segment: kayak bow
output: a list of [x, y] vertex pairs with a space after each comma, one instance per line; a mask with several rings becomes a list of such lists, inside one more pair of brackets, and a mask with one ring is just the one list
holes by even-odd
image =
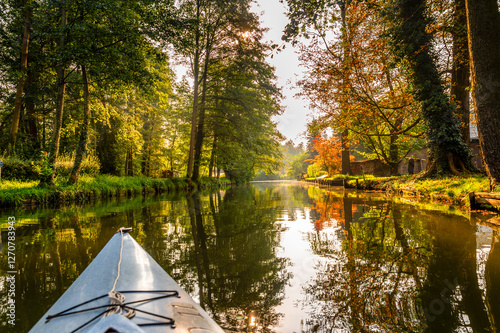
[[158, 264], [128, 233], [129, 229], [122, 228], [111, 239], [86, 269], [30, 331], [34, 333], [45, 332], [125, 332], [129, 333], [154, 332], [225, 333], [208, 315]]

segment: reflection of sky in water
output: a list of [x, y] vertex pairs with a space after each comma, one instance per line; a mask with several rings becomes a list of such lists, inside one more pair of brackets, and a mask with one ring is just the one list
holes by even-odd
[[[311, 250], [311, 245], [307, 237], [307, 233], [316, 233], [315, 225], [311, 218], [309, 209], [306, 209], [306, 216], [300, 216], [303, 214], [294, 214], [298, 217], [293, 221], [288, 220], [288, 216], [284, 215], [281, 222], [285, 229], [281, 236], [281, 247], [278, 256], [291, 259], [291, 266], [287, 269], [294, 275], [289, 284], [285, 288], [285, 298], [282, 305], [278, 306], [275, 310], [279, 313], [283, 313], [284, 317], [280, 320], [280, 324], [273, 328], [278, 332], [288, 333], [297, 332], [301, 332], [301, 328], [307, 320], [307, 315], [308, 309], [304, 307], [303, 303], [306, 297], [303, 288], [304, 284], [310, 281], [316, 274], [315, 267], [319, 264], [326, 262], [327, 259], [313, 254]], [[337, 228], [328, 228], [320, 231], [322, 237], [327, 237], [331, 240], [335, 240], [339, 233]], [[338, 246], [337, 250], [341, 248], [341, 242], [333, 242]]]
[[483, 301], [485, 297], [484, 291], [486, 290], [486, 285], [485, 270], [486, 264], [491, 248], [492, 237], [493, 233], [492, 229], [486, 226], [477, 225], [476, 239], [477, 243], [476, 255], [478, 279], [479, 286], [483, 292]]

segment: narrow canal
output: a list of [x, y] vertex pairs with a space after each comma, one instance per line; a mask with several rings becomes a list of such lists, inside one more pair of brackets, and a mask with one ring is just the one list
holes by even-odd
[[[472, 332], [497, 331], [500, 319], [500, 233], [483, 224], [492, 216], [469, 216], [452, 210], [444, 211], [355, 192], [329, 191], [298, 183], [255, 183], [248, 186], [210, 193], [168, 195], [156, 197], [123, 198], [95, 204], [66, 206], [56, 209], [21, 209], [0, 211], [2, 248], [0, 258], [0, 332], [27, 332], [89, 264], [120, 226], [133, 227], [132, 235], [171, 276], [228, 332]], [[9, 216], [15, 216], [15, 267], [18, 272], [15, 293], [16, 326], [8, 324], [8, 267], [7, 230]]]

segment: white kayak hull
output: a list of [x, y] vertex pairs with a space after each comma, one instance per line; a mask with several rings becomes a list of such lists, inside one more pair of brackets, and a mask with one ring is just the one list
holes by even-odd
[[[45, 332], [57, 333], [76, 332], [106, 332], [111, 328], [118, 332], [125, 332], [220, 333], [224, 332], [208, 315], [154, 260], [128, 233], [117, 232], [92, 262], [77, 279], [30, 331], [34, 333]], [[116, 292], [121, 292], [126, 298], [123, 302], [123, 312], [135, 308], [135, 316], [129, 319], [119, 314], [114, 314], [104, 317], [103, 313], [107, 311], [110, 301], [107, 295], [114, 287]], [[119, 276], [117, 280], [119, 263], [120, 262]]]

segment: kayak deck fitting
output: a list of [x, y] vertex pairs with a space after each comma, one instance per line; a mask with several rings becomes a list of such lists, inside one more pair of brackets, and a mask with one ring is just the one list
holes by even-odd
[[30, 331], [34, 333], [43, 332], [125, 332], [129, 333], [156, 332], [222, 333], [224, 332], [208, 315], [158, 264], [128, 233], [130, 229], [122, 228], [111, 239], [92, 262], [68, 289], [44, 315]]

